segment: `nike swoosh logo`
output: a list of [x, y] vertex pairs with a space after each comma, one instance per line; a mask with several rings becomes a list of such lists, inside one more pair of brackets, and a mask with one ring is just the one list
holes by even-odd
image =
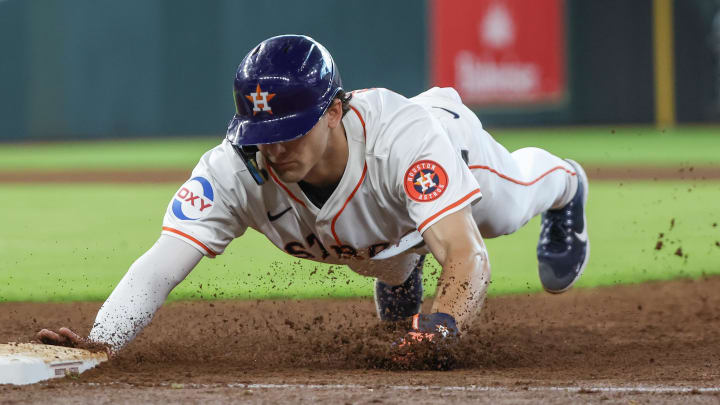
[[275, 215], [271, 214], [268, 210], [267, 215], [267, 216], [269, 220], [271, 222], [276, 220], [282, 216], [286, 213], [292, 208], [290, 207], [288, 207], [288, 208], [281, 212]]
[[586, 243], [588, 239], [587, 237], [587, 233], [583, 231], [584, 232], [580, 233], [574, 232], [577, 239], [584, 243]]
[[459, 119], [460, 115], [455, 112], [445, 108], [441, 107], [433, 106], [433, 108], [438, 108], [443, 110], [453, 115], [454, 119]]

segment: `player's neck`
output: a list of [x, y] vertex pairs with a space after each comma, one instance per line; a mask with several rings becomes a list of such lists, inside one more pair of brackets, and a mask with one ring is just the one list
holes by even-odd
[[308, 172], [303, 181], [317, 187], [322, 187], [337, 184], [343, 176], [348, 161], [349, 149], [344, 127], [341, 122], [337, 127], [331, 129], [326, 147], [321, 158], [315, 166]]

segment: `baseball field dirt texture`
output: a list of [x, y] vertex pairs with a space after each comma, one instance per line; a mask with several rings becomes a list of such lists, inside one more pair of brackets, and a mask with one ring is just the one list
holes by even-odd
[[[398, 363], [389, 343], [401, 337], [409, 325], [381, 325], [376, 318], [369, 282], [349, 279], [325, 296], [310, 288], [294, 290], [297, 279], [326, 289], [327, 269], [312, 275], [296, 260], [281, 261], [283, 267], [299, 266], [296, 272], [276, 265], [246, 271], [247, 263], [231, 253], [242, 249], [241, 242], [228, 248], [229, 259], [217, 258], [215, 263], [233, 268], [225, 273], [199, 267], [159, 311], [151, 324], [117, 358], [81, 375], [24, 386], [0, 385], [0, 404], [35, 402], [110, 403], [440, 403], [720, 403], [720, 210], [713, 203], [720, 194], [720, 162], [706, 148], [720, 149], [720, 140], [703, 147], [706, 137], [695, 143], [698, 155], [687, 154], [671, 161], [632, 159], [632, 145], [621, 148], [628, 158], [620, 161], [586, 158], [591, 184], [589, 223], [594, 255], [578, 288], [557, 296], [539, 292], [534, 268], [514, 269], [528, 264], [513, 255], [515, 249], [532, 258], [538, 224], [507, 246], [489, 240], [494, 285], [481, 314], [457, 346], [445, 348], [432, 355], [421, 347], [410, 362]], [[39, 208], [25, 201], [32, 211], [25, 220], [6, 217], [6, 223], [33, 225], [27, 229], [0, 232], [2, 253], [0, 281], [0, 342], [31, 342], [37, 329], [67, 326], [87, 335], [101, 303], [142, 247], [158, 234], [140, 235], [143, 243], [122, 242], [95, 257], [92, 252], [77, 251], [76, 235], [95, 231], [83, 222], [92, 215], [118, 216], [127, 223], [128, 208], [109, 206], [99, 214], [59, 210], [62, 204], [51, 203]], [[45, 190], [48, 201], [61, 201], [63, 187], [75, 194], [96, 187], [145, 183], [171, 191], [185, 180], [193, 163], [167, 161], [167, 165], [123, 165], [88, 171], [95, 163], [47, 167], [5, 166], [0, 171], [0, 194], [18, 198]], [[29, 218], [57, 208], [56, 217], [73, 216], [74, 230], [51, 224], [51, 237]], [[147, 229], [157, 228], [167, 201], [146, 201], [155, 217]], [[247, 276], [260, 286], [255, 294], [246, 292], [253, 282], [244, 280], [239, 288], [229, 275]], [[426, 270], [428, 289], [424, 307], [429, 311], [435, 278]], [[132, 251], [121, 263], [111, 262], [111, 254]], [[45, 255], [53, 258], [55, 266], [34, 258]], [[65, 263], [75, 263], [77, 274], [73, 276]], [[269, 250], [257, 254], [275, 256], [281, 252]], [[68, 259], [59, 259], [62, 250], [68, 250]]]

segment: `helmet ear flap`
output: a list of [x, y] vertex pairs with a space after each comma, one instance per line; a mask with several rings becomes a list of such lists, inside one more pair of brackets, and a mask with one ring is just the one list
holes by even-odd
[[241, 146], [231, 143], [232, 147], [244, 163], [252, 177], [258, 185], [263, 185], [268, 179], [268, 174], [266, 170], [260, 168], [257, 162], [256, 155], [259, 150], [256, 145], [245, 145]]

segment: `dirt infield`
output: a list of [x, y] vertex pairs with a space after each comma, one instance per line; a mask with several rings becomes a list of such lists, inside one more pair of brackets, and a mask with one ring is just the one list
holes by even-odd
[[[23, 387], [0, 386], [0, 404], [43, 401], [83, 403], [128, 402], [220, 403], [235, 402], [260, 403], [292, 402], [365, 403], [462, 403], [473, 402], [500, 403], [634, 403], [718, 403], [720, 395], [720, 276], [694, 281], [688, 280], [572, 291], [562, 295], [535, 294], [491, 298], [473, 328], [461, 341], [457, 369], [449, 371], [385, 370], [388, 343], [380, 337], [390, 338], [398, 331], [378, 325], [371, 300], [257, 301], [175, 302], [161, 308], [152, 324], [115, 360], [81, 376]], [[87, 333], [100, 303], [4, 303], [0, 305], [0, 341], [28, 341], [38, 328], [67, 325]]]
[[[545, 294], [491, 297], [480, 317], [455, 351], [457, 364], [453, 371], [393, 370], [389, 345], [404, 329], [379, 326], [371, 300], [249, 301], [200, 301], [171, 303], [160, 310], [152, 324], [115, 360], [80, 376], [22, 387], [0, 386], [0, 404], [35, 402], [110, 403], [402, 403], [625, 403], [720, 403], [720, 276], [694, 281], [687, 280], [571, 291], [556, 297]], [[42, 327], [68, 326], [87, 334], [100, 303], [0, 303], [0, 342], [27, 341]], [[179, 183], [185, 180], [190, 172], [172, 170], [132, 172], [0, 172], [0, 183], [59, 182], [107, 183]], [[627, 168], [589, 168], [588, 175], [595, 180], [720, 180], [720, 168]]]
[[[190, 174], [190, 170], [168, 169], [141, 169], [136, 170], [20, 170], [16, 171], [0, 170], [0, 183], [59, 183], [63, 182], [78, 183], [182, 183]], [[710, 166], [656, 167], [648, 166], [587, 166], [586, 171], [591, 180], [720, 180], [720, 166]]]

